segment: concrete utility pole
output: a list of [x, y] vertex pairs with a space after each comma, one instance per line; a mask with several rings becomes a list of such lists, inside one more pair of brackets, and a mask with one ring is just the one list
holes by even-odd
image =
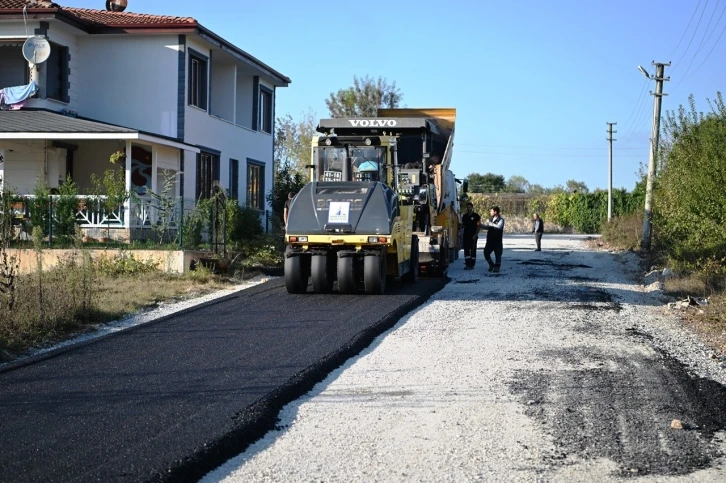
[[612, 161], [613, 157], [612, 144], [615, 139], [611, 136], [618, 131], [613, 131], [613, 125], [617, 125], [616, 121], [615, 123], [605, 122], [608, 126], [608, 136], [607, 140], [609, 141], [609, 161], [608, 184], [608, 222], [610, 222], [612, 218]]
[[652, 218], [652, 195], [654, 180], [656, 173], [656, 164], [659, 140], [662, 96], [667, 95], [663, 93], [663, 83], [671, 79], [664, 77], [664, 67], [672, 65], [669, 63], [657, 63], [653, 61], [652, 63], [656, 68], [656, 72], [654, 76], [650, 76], [646, 70], [642, 67], [638, 65], [638, 69], [648, 78], [656, 81], [656, 92], [650, 94], [654, 95], [654, 107], [653, 120], [647, 180], [646, 187], [644, 218], [641, 245], [642, 250], [650, 251], [652, 228], [651, 222]]

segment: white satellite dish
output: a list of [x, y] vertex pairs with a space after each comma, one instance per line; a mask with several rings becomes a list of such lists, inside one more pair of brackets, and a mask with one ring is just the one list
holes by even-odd
[[28, 62], [34, 64], [40, 64], [46, 61], [49, 57], [51, 53], [51, 46], [46, 38], [38, 36], [34, 36], [27, 39], [24, 43], [22, 49], [23, 55]]

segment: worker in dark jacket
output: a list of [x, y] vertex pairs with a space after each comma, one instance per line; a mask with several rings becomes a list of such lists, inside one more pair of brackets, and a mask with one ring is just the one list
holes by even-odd
[[[484, 250], [484, 257], [489, 265], [489, 271], [497, 273], [500, 271], [503, 248], [504, 219], [500, 216], [500, 210], [498, 206], [493, 206], [490, 210], [490, 214], [491, 218], [482, 225], [487, 231], [487, 235], [486, 244]], [[492, 251], [495, 255], [494, 263], [491, 258]]]
[[533, 229], [532, 231], [535, 235], [536, 247], [535, 251], [541, 251], [541, 241], [542, 235], [544, 231], [544, 224], [543, 220], [539, 217], [538, 213], [533, 213]]
[[467, 210], [465, 214], [462, 216], [463, 234], [463, 241], [465, 260], [465, 270], [469, 270], [473, 269], [476, 263], [476, 251], [481, 219], [480, 215], [474, 211], [472, 202], [467, 202], [466, 206]]

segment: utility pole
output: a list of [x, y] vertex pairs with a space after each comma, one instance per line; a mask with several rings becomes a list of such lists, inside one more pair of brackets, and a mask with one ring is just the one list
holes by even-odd
[[618, 131], [613, 131], [613, 125], [618, 124], [615, 122], [611, 123], [609, 122], [605, 122], [608, 126], [608, 136], [607, 140], [609, 141], [609, 161], [608, 184], [608, 222], [610, 222], [612, 218], [612, 171], [613, 148], [612, 144], [615, 139], [611, 136]]
[[657, 63], [653, 61], [652, 63], [656, 68], [656, 72], [654, 76], [650, 76], [641, 66], [638, 66], [639, 70], [649, 79], [656, 81], [656, 89], [655, 93], [651, 92], [654, 97], [654, 106], [652, 130], [646, 189], [644, 217], [641, 245], [641, 250], [650, 251], [651, 245], [652, 223], [652, 204], [653, 188], [656, 172], [656, 164], [659, 142], [662, 97], [667, 94], [663, 93], [663, 83], [671, 79], [664, 77], [664, 67], [672, 65], [669, 63]]

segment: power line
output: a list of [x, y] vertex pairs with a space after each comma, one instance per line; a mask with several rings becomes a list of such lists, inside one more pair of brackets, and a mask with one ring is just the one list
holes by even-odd
[[[689, 64], [685, 72], [681, 77], [681, 81], [685, 79], [695, 59], [700, 52], [706, 38], [711, 22], [714, 16], [720, 2], [720, 0], [718, 0], [716, 6], [715, 6], [705, 30], [701, 41], [689, 63]], [[711, 33], [708, 37], [709, 38], [715, 30], [723, 15], [726, 11], [726, 7], [722, 12], [717, 23]], [[677, 84], [676, 88], [679, 86]]]
[[638, 106], [642, 101], [643, 96], [645, 92], [646, 88], [648, 84], [648, 80], [644, 79], [640, 94], [638, 97], [638, 99], [635, 104], [633, 109], [624, 124], [628, 124], [631, 120], [633, 116], [638, 108]]
[[[720, 40], [726, 30], [726, 24], [709, 52], [701, 63], [691, 74], [688, 78], [690, 78], [694, 76], [706, 62], [719, 43]], [[718, 27], [722, 17], [726, 14], [726, 8], [725, 6], [716, 24], [706, 39], [706, 44]], [[677, 83], [672, 92], [675, 92], [684, 80], [686, 79], [685, 73], [679, 80], [678, 85]], [[687, 69], [686, 73], [689, 71]]]
[[638, 128], [641, 127], [647, 118], [648, 112], [646, 109], [648, 97], [645, 97], [640, 107], [640, 109], [633, 123], [628, 131], [624, 137], [625, 138], [624, 143], [625, 145], [629, 144], [631, 140], [635, 137], [638, 132]]
[[[585, 150], [598, 151], [603, 148], [585, 147], [556, 147], [534, 146], [525, 146], [503, 145], [490, 145], [482, 144], [460, 143], [456, 143], [457, 146], [471, 146], [478, 147], [513, 149], [534, 149], [543, 150], [541, 149], [550, 150], [558, 149], [567, 150]], [[625, 149], [636, 150], [642, 148], [622, 148]]]
[[[726, 25], [725, 25], [715, 43], [704, 60], [699, 66], [691, 75], [691, 77], [696, 74], [705, 63], [708, 59], [715, 48], [718, 44], [721, 38], [726, 30]], [[680, 81], [679, 84], [680, 86]]]
[[[518, 153], [496, 152], [468, 151], [457, 151], [457, 153], [470, 154], [478, 155], [483, 157], [500, 156], [512, 156], [527, 157], [532, 159], [541, 158], [584, 158], [601, 159], [604, 151], [598, 154], [568, 154], [546, 153]], [[643, 155], [632, 154], [620, 155], [619, 158], [641, 158], [647, 153], [643, 153]]]
[[708, 4], [708, 0], [706, 2], [702, 11], [695, 29], [691, 38], [688, 45], [679, 59], [679, 60], [674, 63], [674, 67], [671, 70], [671, 74], [672, 76], [673, 70], [677, 68], [680, 62], [688, 51], [697, 32], [706, 9]]
[[678, 43], [671, 54], [670, 53], [669, 58], [672, 58], [675, 53], [680, 45], [683, 39], [688, 31], [693, 20], [699, 8], [702, 1], [703, 0], [699, 0], [699, 1], [691, 17], [691, 18]]

